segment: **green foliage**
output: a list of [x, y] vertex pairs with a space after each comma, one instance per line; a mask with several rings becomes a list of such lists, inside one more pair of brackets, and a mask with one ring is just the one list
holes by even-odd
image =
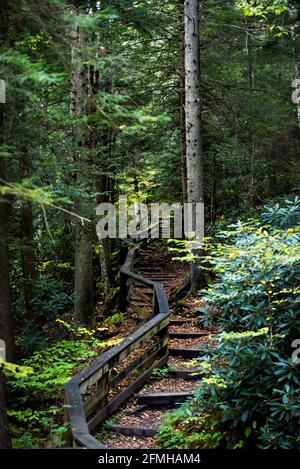
[[167, 367], [163, 368], [154, 368], [152, 372], [152, 377], [157, 378], [162, 378], [167, 377], [167, 376], [169, 373], [169, 368]]
[[269, 327], [270, 331], [277, 331], [283, 334], [290, 335], [296, 332], [299, 325], [297, 312], [299, 307], [299, 297], [300, 251], [299, 252], [300, 232], [299, 228], [292, 228], [285, 231], [258, 226], [256, 222], [240, 223], [230, 227], [230, 231], [219, 233], [218, 238], [224, 242], [217, 245], [209, 259], [220, 281], [203, 293], [207, 303], [207, 308], [215, 307], [215, 316], [218, 316], [218, 322], [225, 330], [257, 330], [263, 327]]
[[20, 334], [16, 337], [15, 341], [16, 345], [21, 349], [22, 354], [26, 356], [35, 351], [45, 349], [46, 341], [45, 335], [42, 330], [38, 329], [36, 325], [32, 321], [28, 321], [25, 326], [21, 329]]
[[160, 448], [174, 449], [199, 449], [197, 448], [212, 449], [218, 447], [226, 434], [219, 431], [220, 423], [215, 412], [199, 415], [198, 413], [193, 415], [189, 402], [187, 403], [173, 413], [167, 414], [162, 423], [156, 436]]
[[66, 425], [63, 421], [63, 389], [64, 385], [76, 371], [87, 365], [91, 359], [99, 354], [99, 350], [115, 345], [116, 341], [110, 341], [102, 342], [95, 338], [96, 332], [70, 326], [69, 332], [73, 339], [59, 341], [54, 345], [40, 351], [36, 351], [30, 358], [22, 360], [21, 365], [3, 364], [3, 369], [8, 378], [8, 388], [13, 399], [8, 400], [8, 414], [10, 418], [10, 427], [13, 438], [13, 444], [15, 448], [34, 448], [48, 445], [50, 441], [52, 446], [61, 447], [64, 443], [64, 434], [66, 430]]
[[287, 199], [280, 202], [275, 205], [266, 206], [264, 211], [262, 212], [261, 217], [263, 223], [270, 225], [273, 227], [281, 229], [294, 228], [300, 226], [300, 200], [298, 196], [294, 199]]
[[111, 316], [106, 319], [105, 318], [105, 323], [110, 324], [115, 324], [122, 323], [124, 320], [124, 315], [122, 313], [116, 312]]
[[[288, 228], [288, 222], [294, 225], [298, 210], [298, 200], [285, 202], [283, 207], [268, 208], [263, 216], [276, 226], [261, 226], [257, 220], [230, 225], [228, 230], [218, 233], [216, 246], [212, 247], [209, 259], [217, 277], [217, 281], [201, 293], [206, 302], [206, 307], [202, 313], [206, 315], [206, 321], [217, 325], [222, 329], [218, 337], [218, 346], [206, 360], [210, 374], [203, 379], [194, 399], [175, 414], [174, 420], [167, 420], [158, 436], [161, 443], [168, 446], [178, 427], [183, 434], [174, 444], [184, 448], [184, 436], [204, 431], [207, 438], [212, 437], [212, 432], [220, 433], [214, 441], [217, 447], [238, 448], [255, 446], [265, 449], [284, 449], [299, 448], [298, 426], [300, 402], [300, 380], [299, 365], [292, 360], [292, 341], [298, 337], [300, 328], [299, 306], [300, 252], [300, 228]], [[192, 431], [187, 424], [190, 416], [207, 416], [214, 418], [213, 430], [200, 419]], [[198, 439], [196, 444], [198, 448], [207, 447], [205, 441]]]
[[[36, 2], [11, 0], [4, 14], [0, 48], [0, 76], [6, 79], [7, 97], [0, 150], [1, 166], [0, 197], [12, 201], [7, 243], [12, 264], [10, 275], [13, 293], [18, 352], [23, 357], [35, 352], [27, 361], [35, 372], [30, 376], [12, 377], [9, 400], [11, 411], [10, 417], [20, 428], [14, 431], [16, 448], [44, 445], [47, 437], [47, 427], [61, 430], [61, 423], [46, 410], [60, 396], [63, 384], [75, 370], [103, 349], [114, 344], [114, 340], [103, 342], [97, 339], [106, 328], [88, 329], [61, 321], [56, 329], [66, 339], [46, 349], [47, 342], [54, 339], [50, 322], [71, 310], [73, 302], [75, 232], [77, 223], [95, 222], [94, 205], [99, 196], [114, 202], [120, 194], [128, 194], [130, 201], [172, 201], [181, 199], [180, 101], [178, 95], [183, 85], [178, 73], [180, 52], [181, 2], [154, 0], [146, 2], [119, 0], [90, 3], [76, 2], [77, 14], [69, 15], [69, 3], [59, 0]], [[201, 43], [203, 143], [205, 160], [205, 200], [211, 201], [210, 220], [224, 226], [225, 220], [248, 212], [269, 199], [291, 193], [299, 184], [299, 131], [290, 94], [294, 71], [294, 45], [287, 13], [288, 0], [217, 2], [206, 0], [201, 7]], [[255, 222], [237, 225], [218, 238], [225, 246], [214, 246], [210, 258], [220, 281], [207, 292], [208, 319], [216, 318], [225, 332], [219, 339], [229, 351], [223, 358], [229, 360], [236, 346], [254, 361], [262, 343], [268, 344], [268, 352], [280, 348], [280, 360], [286, 360], [289, 340], [298, 328], [299, 291], [298, 286], [299, 201], [265, 209], [262, 216], [264, 227]], [[95, 94], [79, 103], [83, 115], [70, 118], [70, 26], [79, 26], [85, 37], [78, 53], [80, 66], [100, 74]], [[32, 202], [33, 209], [33, 247], [38, 274], [34, 281], [32, 302], [34, 321], [28, 319], [24, 305], [24, 292], [27, 286], [23, 270], [24, 231], [20, 214], [23, 200]], [[288, 429], [266, 428], [257, 419], [255, 428], [251, 422], [243, 422], [232, 446], [242, 447], [259, 432], [258, 440], [266, 447], [274, 447], [273, 437], [283, 447]], [[199, 420], [189, 435], [188, 446], [214, 447], [219, 441], [219, 411], [215, 423]], [[209, 396], [231, 391], [231, 384], [212, 376], [203, 382]], [[181, 260], [194, 261], [192, 249], [184, 242], [174, 242], [171, 248], [178, 252]], [[112, 258], [116, 268], [120, 257], [119, 244], [112, 241]], [[172, 444], [184, 445], [187, 426], [180, 430]], [[123, 322], [123, 315], [117, 313], [107, 320], [107, 325]], [[93, 267], [100, 279], [99, 253], [95, 251]], [[248, 354], [250, 340], [254, 341], [256, 353]], [[214, 367], [208, 360], [201, 364], [209, 372]], [[243, 397], [243, 406], [253, 405], [250, 398]], [[82, 137], [79, 146], [75, 126]], [[271, 366], [269, 362], [260, 361], [260, 366]], [[101, 179], [104, 188], [96, 187]], [[215, 437], [209, 434], [211, 424]], [[285, 372], [290, 365], [280, 367]]]
[[1, 360], [0, 361], [0, 371], [14, 377], [14, 378], [18, 379], [23, 378], [27, 378], [28, 376], [29, 375], [33, 373], [33, 371], [32, 367], [28, 366], [18, 365], [8, 362]]
[[44, 411], [34, 410], [28, 408], [24, 410], [9, 410], [8, 415], [11, 422], [10, 429], [12, 436], [13, 449], [27, 449], [36, 448], [48, 445], [51, 440], [51, 446], [60, 447], [65, 444], [65, 435], [68, 425], [61, 422], [59, 417], [62, 412], [62, 408], [55, 406], [51, 406], [50, 408]]
[[45, 320], [49, 320], [70, 308], [73, 303], [73, 294], [68, 292], [68, 286], [55, 278], [47, 276], [39, 278], [35, 283], [35, 292], [34, 305], [37, 316], [39, 316]]
[[25, 376], [22, 378], [12, 380], [10, 385], [16, 395], [21, 391], [26, 400], [34, 398], [43, 400], [49, 398], [55, 399], [61, 396], [64, 384], [69, 380], [74, 369], [82, 364], [86, 363], [89, 358], [97, 355], [97, 351], [96, 347], [98, 343], [97, 339], [85, 340], [77, 340], [75, 341], [67, 340], [63, 340], [44, 350], [37, 351], [29, 358], [22, 361], [22, 365], [32, 368], [33, 372], [30, 376]]

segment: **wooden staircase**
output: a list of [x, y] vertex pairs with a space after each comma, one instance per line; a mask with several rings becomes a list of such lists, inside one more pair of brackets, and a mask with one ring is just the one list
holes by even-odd
[[[125, 317], [135, 315], [140, 326], [120, 344], [103, 353], [95, 362], [72, 379], [66, 386], [66, 400], [68, 416], [70, 420], [73, 445], [89, 448], [148, 448], [155, 447], [154, 436], [165, 413], [190, 398], [197, 389], [203, 375], [195, 359], [206, 353], [209, 349], [208, 331], [204, 330], [197, 318], [176, 316], [169, 308], [167, 298], [182, 283], [188, 268], [181, 263], [174, 261], [163, 245], [157, 242], [144, 248], [135, 247], [129, 252], [125, 263], [121, 270], [120, 307]], [[200, 350], [198, 343], [202, 345]]]
[[[110, 426], [105, 425], [105, 444], [110, 447], [119, 448], [125, 447], [146, 448], [154, 447], [155, 443], [154, 437], [164, 413], [184, 402], [193, 395], [198, 386], [197, 382], [203, 377], [203, 372], [197, 367], [188, 367], [186, 361], [197, 358], [205, 353], [195, 346], [191, 347], [187, 341], [197, 342], [208, 336], [208, 331], [203, 330], [197, 318], [175, 317], [171, 309], [170, 314], [169, 341], [169, 361], [161, 372], [164, 378], [150, 377], [142, 388], [124, 404]], [[178, 270], [179, 266], [177, 262], [173, 262], [170, 255], [157, 247], [149, 247], [147, 250], [140, 249], [137, 253], [134, 265], [134, 271], [140, 275], [163, 285], [167, 295], [171, 293], [173, 287], [178, 284]], [[151, 290], [147, 288], [140, 282], [132, 282], [132, 286], [129, 290], [126, 311], [131, 314], [134, 304], [144, 311], [150, 311], [149, 299], [152, 299]], [[173, 356], [176, 361], [176, 366], [171, 364]], [[155, 410], [156, 419], [153, 419], [153, 410]], [[179, 276], [183, 277], [182, 270]]]

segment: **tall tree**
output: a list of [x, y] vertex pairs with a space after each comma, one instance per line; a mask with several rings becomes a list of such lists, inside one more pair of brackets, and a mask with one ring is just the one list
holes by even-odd
[[[10, 265], [8, 241], [9, 232], [8, 227], [8, 223], [11, 206], [11, 201], [8, 196], [2, 195], [0, 197], [0, 338], [4, 340], [6, 345], [6, 353], [8, 361], [14, 361], [14, 340], [12, 314], [11, 290], [10, 283]], [[5, 147], [5, 112], [6, 102], [5, 89], [3, 88], [3, 92], [0, 101], [0, 149]], [[0, 1], [0, 17], [2, 22], [0, 32], [0, 40], [3, 41], [8, 27], [8, 6], [6, 1]], [[3, 154], [0, 157], [0, 179], [1, 183], [7, 180], [6, 169], [6, 163]], [[5, 87], [5, 77], [0, 76], [0, 78]]]
[[6, 412], [6, 408], [3, 383], [2, 381], [3, 377], [0, 372], [0, 449], [6, 449], [11, 448], [11, 441], [8, 429], [8, 424]]
[[32, 204], [31, 200], [23, 200], [21, 206], [21, 225], [22, 247], [22, 263], [24, 287], [24, 300], [26, 316], [28, 319], [33, 321], [36, 319], [34, 316], [33, 302], [34, 298], [34, 282], [37, 277], [34, 243], [33, 213]]
[[[10, 361], [14, 361], [14, 341], [12, 315], [12, 308], [10, 284], [10, 271], [9, 252], [7, 240], [8, 234], [8, 219], [10, 208], [10, 202], [9, 198], [0, 196], [0, 339], [4, 340], [6, 351], [6, 359]], [[8, 430], [4, 389], [4, 381], [2, 373], [0, 371], [0, 449], [11, 448], [11, 442]], [[5, 142], [4, 136], [5, 108], [6, 99], [5, 92], [5, 77], [0, 76], [2, 83], [2, 92], [0, 98], [0, 150]], [[7, 2], [0, 0], [0, 21], [4, 23], [0, 25], [0, 40], [4, 39], [7, 28], [8, 19]], [[6, 180], [6, 172], [4, 159], [0, 155], [0, 181]]]
[[[76, 211], [81, 215], [86, 216], [90, 214], [90, 205], [84, 192], [89, 183], [87, 176], [88, 169], [85, 165], [86, 161], [87, 147], [87, 128], [84, 121], [87, 113], [87, 103], [89, 84], [88, 77], [88, 70], [84, 63], [84, 38], [83, 33], [80, 27], [76, 25], [72, 27], [71, 38], [71, 54], [72, 60], [71, 83], [71, 116], [75, 122], [73, 128], [75, 154], [74, 159], [76, 183], [78, 188], [82, 190], [82, 194], [78, 199], [76, 206]], [[75, 245], [74, 302], [75, 315], [78, 321], [85, 323], [89, 323], [92, 319], [94, 308], [93, 275], [93, 268], [92, 264], [93, 256], [93, 232], [89, 222], [83, 222], [77, 221], [75, 225]]]
[[180, 34], [179, 44], [180, 62], [180, 67], [179, 71], [180, 77], [180, 136], [181, 158], [181, 168], [182, 190], [182, 201], [184, 204], [187, 200], [187, 176], [186, 153], [186, 128], [185, 124], [186, 120], [185, 111], [185, 53], [184, 14], [183, 12], [184, 0], [179, 0], [179, 4], [181, 8], [182, 12]]
[[292, 0], [290, 11], [293, 22], [293, 31], [294, 39], [295, 47], [294, 45], [295, 61], [295, 75], [296, 85], [298, 93], [297, 102], [297, 116], [300, 128], [300, 6], [298, 1]]
[[[199, 0], [184, 0], [184, 28], [185, 64], [185, 112], [186, 144], [187, 184], [187, 200], [193, 208], [193, 229], [197, 237], [196, 216], [196, 204], [204, 204], [203, 158], [203, 153], [201, 127], [200, 59], [199, 34]], [[201, 249], [196, 248], [195, 253], [199, 260], [191, 264], [192, 272], [192, 286], [197, 288], [203, 281], [203, 272], [200, 267]], [[201, 223], [204, 229], [204, 217], [201, 216]], [[199, 240], [195, 239], [197, 245]]]

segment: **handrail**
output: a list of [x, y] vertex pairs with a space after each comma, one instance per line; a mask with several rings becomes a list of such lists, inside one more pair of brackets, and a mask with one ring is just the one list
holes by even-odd
[[[154, 367], [161, 367], [165, 365], [168, 359], [168, 341], [169, 309], [168, 300], [163, 285], [133, 272], [134, 262], [138, 247], [134, 247], [128, 252], [125, 262], [120, 270], [121, 280], [120, 295], [122, 299], [121, 308], [125, 310], [128, 291], [128, 282], [135, 280], [153, 289], [152, 316], [119, 344], [100, 355], [94, 362], [71, 379], [65, 386], [65, 393], [66, 415], [70, 423], [71, 438], [74, 446], [93, 449], [108, 449], [105, 445], [96, 439], [92, 434], [103, 420], [113, 412], [145, 382], [150, 376]], [[113, 376], [114, 367], [122, 363], [131, 352], [152, 339], [157, 340], [140, 356], [125, 366], [124, 370]], [[133, 371], [139, 371], [138, 376], [135, 381], [115, 395], [112, 400], [109, 400], [110, 394], [116, 384]], [[92, 387], [96, 388], [95, 393], [84, 402], [82, 396]]]

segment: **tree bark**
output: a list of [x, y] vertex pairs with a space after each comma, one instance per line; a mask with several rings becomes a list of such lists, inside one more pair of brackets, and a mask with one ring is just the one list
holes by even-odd
[[[203, 154], [201, 128], [200, 75], [200, 58], [199, 35], [199, 0], [184, 0], [184, 31], [185, 53], [185, 82], [186, 148], [187, 178], [187, 198], [193, 209], [193, 230], [198, 238], [196, 231], [196, 204], [204, 204], [203, 171]], [[191, 270], [193, 288], [201, 287], [204, 281], [204, 271], [200, 267], [202, 253], [200, 248], [194, 249], [194, 253], [198, 260], [192, 263]], [[201, 223], [204, 229], [204, 218], [202, 217]]]
[[[75, 254], [74, 265], [75, 269], [74, 278], [74, 307], [76, 319], [80, 322], [87, 324], [93, 319], [94, 308], [93, 271], [92, 265], [93, 263], [93, 230], [88, 222], [82, 223], [76, 220], [75, 231]], [[71, 94], [70, 113], [72, 118], [81, 118], [87, 114], [87, 103], [88, 89], [90, 85], [88, 81], [88, 68], [83, 65], [84, 61], [82, 54], [84, 39], [81, 31], [79, 27], [74, 27], [71, 32], [72, 42], [71, 56], [72, 60], [71, 87]], [[87, 171], [86, 167], [87, 163], [85, 155], [85, 145], [87, 148], [88, 129], [79, 125], [74, 125], [73, 129], [74, 135], [74, 142], [76, 149], [76, 155], [74, 159], [76, 170], [76, 177], [78, 188], [88, 188], [91, 184], [86, 175]], [[83, 196], [78, 202], [76, 206], [76, 211], [81, 215], [87, 217], [92, 213], [91, 207]]]
[[[12, 315], [11, 293], [10, 282], [10, 267], [8, 241], [8, 222], [9, 218], [11, 201], [8, 196], [0, 196], [0, 338], [4, 340], [6, 344], [6, 353], [8, 361], [14, 361], [14, 339]], [[0, 104], [0, 145], [4, 143], [4, 137], [3, 133], [4, 129], [4, 108], [5, 104]], [[6, 180], [6, 170], [3, 156], [0, 160], [0, 180]]]
[[22, 241], [22, 263], [24, 287], [24, 300], [26, 316], [30, 321], [35, 321], [33, 304], [34, 294], [34, 283], [37, 277], [34, 242], [33, 214], [31, 201], [23, 200], [21, 207], [21, 219]]
[[0, 372], [0, 449], [7, 449], [11, 448], [11, 441], [8, 429], [8, 424], [6, 412], [6, 408], [4, 390], [3, 376], [2, 376]]
[[[248, 67], [248, 79], [249, 89], [253, 93], [255, 86], [255, 73], [253, 51], [253, 34], [251, 22], [247, 20], [245, 34], [246, 36], [245, 40], [246, 44]], [[254, 159], [255, 155], [255, 137], [252, 130], [251, 125], [249, 128], [249, 148], [250, 160], [249, 175], [248, 192], [249, 190], [248, 198], [252, 201], [254, 196], [253, 192], [255, 171], [255, 163]]]
[[295, 64], [295, 74], [296, 84], [298, 91], [298, 96], [296, 106], [297, 104], [297, 116], [299, 127], [300, 129], [300, 8], [299, 3], [294, 1], [292, 4], [294, 6], [293, 11], [294, 26], [293, 30], [294, 36], [294, 40], [295, 46], [294, 44]]
[[[12, 310], [10, 284], [10, 273], [9, 250], [7, 241], [8, 233], [8, 220], [10, 208], [9, 197], [0, 197], [0, 339], [5, 340], [6, 355], [5, 359], [9, 361], [14, 361], [14, 337], [12, 315]], [[3, 376], [0, 371], [0, 449], [6, 449], [11, 448], [11, 441], [8, 429], [4, 389], [4, 381]], [[0, 30], [0, 39], [5, 36], [7, 27], [5, 26], [8, 22], [8, 2], [0, 0], [0, 19], [4, 24]], [[0, 147], [4, 142], [5, 105], [5, 98], [3, 95], [0, 104]], [[6, 181], [6, 170], [3, 156], [0, 160], [0, 178]], [[0, 76], [0, 79], [5, 78]]]
[[213, 157], [212, 166], [211, 185], [211, 223], [214, 231], [215, 228], [216, 218], [216, 155], [214, 152]]
[[[108, 238], [103, 239], [99, 238], [100, 254], [101, 279], [104, 286], [105, 292], [108, 292], [115, 284], [114, 272], [112, 267], [111, 244], [111, 240]], [[107, 166], [106, 161], [111, 162], [113, 151], [113, 144], [114, 140], [111, 131], [107, 130], [100, 135], [101, 136], [95, 134], [95, 144], [101, 143], [104, 149], [105, 147], [106, 158], [99, 159], [99, 169], [101, 173], [105, 172], [109, 173], [109, 169]], [[108, 176], [103, 174], [96, 180], [96, 187], [98, 194], [96, 198], [97, 205], [106, 202], [112, 201], [112, 194], [114, 186], [114, 180]], [[113, 82], [109, 76], [105, 81], [103, 88], [106, 93], [113, 93]], [[94, 91], [96, 94], [97, 90]]]
[[74, 281], [75, 293], [74, 292], [75, 298], [74, 306], [76, 319], [80, 322], [86, 324], [90, 324], [93, 318], [94, 306], [93, 272], [93, 245], [92, 240], [93, 234], [90, 226], [87, 224], [83, 226], [76, 222], [75, 235], [75, 277]]
[[182, 191], [182, 201], [183, 203], [187, 202], [187, 175], [186, 152], [186, 133], [185, 118], [186, 120], [185, 111], [185, 55], [184, 32], [184, 17], [183, 12], [184, 0], [179, 0], [179, 3], [182, 8], [182, 26], [180, 30], [180, 68], [179, 72], [180, 76], [180, 136], [181, 158], [181, 169]]
[[[111, 246], [111, 240], [108, 238], [99, 238], [100, 255], [101, 279], [103, 283], [106, 292], [114, 286], [114, 276], [112, 267]], [[100, 195], [107, 192], [106, 189], [108, 185], [109, 181], [106, 176], [102, 176], [97, 180], [96, 187], [98, 194], [99, 194], [96, 199], [97, 205], [109, 201], [107, 195]]]

